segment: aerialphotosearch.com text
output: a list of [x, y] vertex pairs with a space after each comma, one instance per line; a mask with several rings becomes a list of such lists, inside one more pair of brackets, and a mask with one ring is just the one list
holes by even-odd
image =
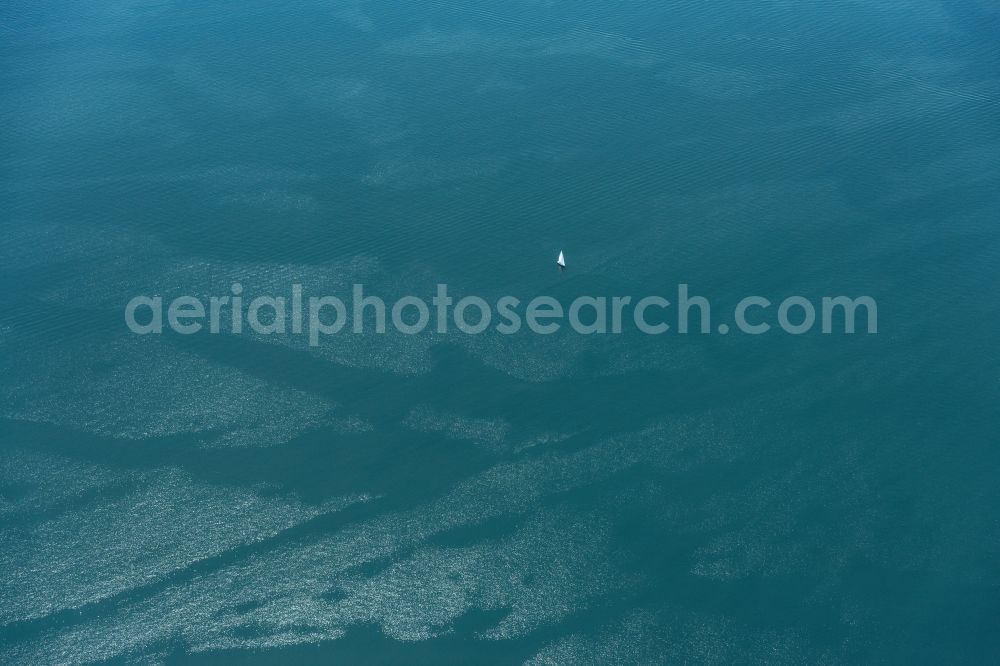
[[125, 305], [125, 320], [130, 331], [141, 335], [162, 333], [165, 328], [184, 336], [201, 332], [240, 334], [246, 329], [260, 335], [306, 335], [310, 346], [317, 346], [324, 336], [348, 333], [385, 333], [389, 326], [400, 333], [412, 335], [431, 330], [442, 335], [454, 331], [473, 336], [491, 329], [506, 336], [526, 330], [537, 335], [550, 335], [566, 327], [580, 335], [619, 334], [630, 329], [651, 335], [676, 333], [761, 335], [775, 330], [796, 336], [812, 331], [853, 334], [860, 323], [867, 334], [878, 333], [877, 304], [871, 296], [828, 296], [812, 299], [794, 295], [775, 302], [763, 296], [747, 296], [734, 305], [729, 322], [713, 323], [713, 307], [706, 297], [691, 294], [687, 283], [678, 284], [672, 299], [661, 295], [631, 296], [578, 296], [566, 305], [552, 296], [536, 296], [525, 302], [514, 296], [503, 296], [491, 302], [477, 296], [454, 298], [445, 284], [437, 284], [436, 294], [428, 300], [417, 296], [404, 296], [388, 303], [379, 296], [365, 293], [363, 284], [354, 284], [348, 299], [332, 295], [307, 295], [301, 284], [292, 284], [289, 295], [246, 295], [240, 282], [232, 284], [228, 295], [201, 297], [182, 295], [168, 300], [158, 295], [138, 295]]

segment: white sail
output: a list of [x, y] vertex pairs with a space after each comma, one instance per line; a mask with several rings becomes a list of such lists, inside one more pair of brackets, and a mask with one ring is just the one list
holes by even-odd
[[558, 256], [557, 263], [560, 266], [565, 268], [566, 264], [564, 256], [563, 251], [560, 251]]

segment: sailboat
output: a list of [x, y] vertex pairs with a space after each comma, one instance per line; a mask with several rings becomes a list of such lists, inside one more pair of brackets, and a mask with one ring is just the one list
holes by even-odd
[[566, 264], [563, 251], [560, 250], [558, 257], [556, 262], [559, 267], [561, 273], [566, 267]]

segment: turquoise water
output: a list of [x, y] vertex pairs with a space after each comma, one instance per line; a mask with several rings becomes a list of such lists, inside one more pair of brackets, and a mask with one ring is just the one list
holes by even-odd
[[[987, 0], [811, 3], [773, 2], [169, 2], [103, 0], [4, 4], [0, 14], [0, 656], [5, 663], [119, 662], [472, 663], [987, 663], [1000, 652], [1000, 547], [998, 465], [1000, 202], [1000, 12]], [[878, 301], [878, 334], [604, 335], [337, 334], [311, 349], [300, 336], [130, 334], [123, 320], [124, 303], [137, 294], [223, 296], [235, 281], [250, 294], [285, 294], [298, 282], [312, 293], [348, 296], [353, 282], [389, 300], [447, 283], [455, 296], [673, 295], [686, 282], [723, 322], [741, 297], [869, 295]], [[571, 270], [559, 275], [552, 262], [564, 248]]]

